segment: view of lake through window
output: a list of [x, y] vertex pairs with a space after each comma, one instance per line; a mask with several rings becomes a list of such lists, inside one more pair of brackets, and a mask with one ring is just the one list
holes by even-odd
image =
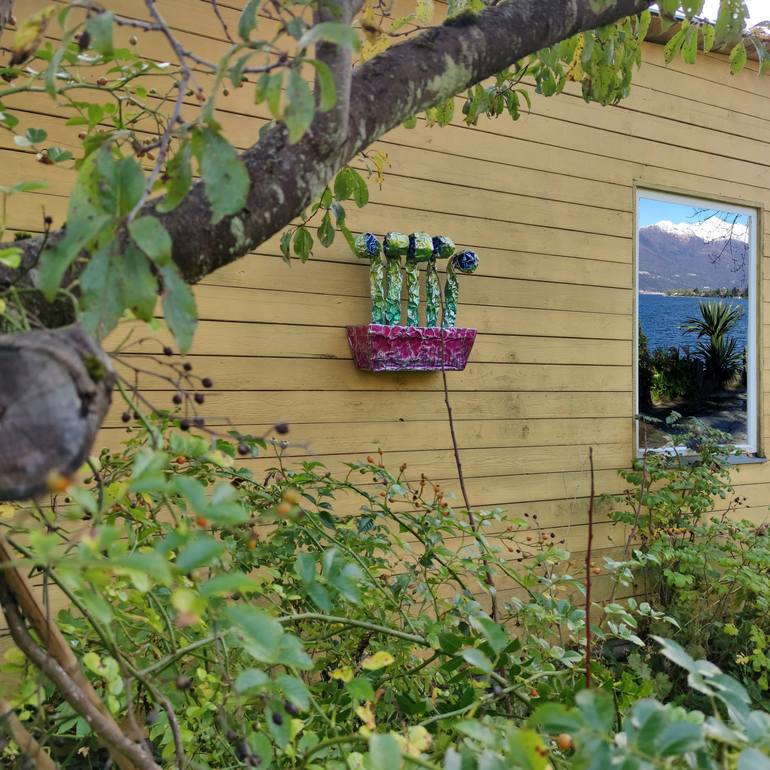
[[[755, 443], [754, 378], [756, 355], [753, 327], [755, 287], [753, 216], [751, 210], [676, 196], [639, 192], [637, 211], [638, 411], [647, 419], [640, 422], [639, 449], [679, 446], [681, 434], [693, 428], [693, 419], [728, 434], [731, 442], [751, 451]], [[682, 417], [672, 422], [672, 412]]]

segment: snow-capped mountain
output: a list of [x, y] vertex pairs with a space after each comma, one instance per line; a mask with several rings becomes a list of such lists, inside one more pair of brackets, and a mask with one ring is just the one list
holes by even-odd
[[749, 230], [747, 225], [738, 222], [733, 223], [715, 215], [700, 222], [691, 223], [687, 222], [674, 223], [668, 220], [661, 221], [652, 226], [672, 235], [684, 238], [695, 237], [708, 242], [730, 239], [748, 243], [749, 237]]
[[747, 285], [748, 229], [744, 224], [730, 224], [715, 216], [698, 223], [675, 223], [665, 220], [639, 230], [639, 287], [641, 291], [663, 292], [680, 289], [731, 288], [745, 289]]

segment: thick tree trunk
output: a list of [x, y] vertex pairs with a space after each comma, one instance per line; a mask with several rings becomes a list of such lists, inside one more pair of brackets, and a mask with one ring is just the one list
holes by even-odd
[[114, 379], [110, 361], [98, 345], [78, 326], [61, 329], [0, 336], [0, 500], [22, 499], [42, 493], [76, 471], [88, 457], [93, 441], [109, 406]]

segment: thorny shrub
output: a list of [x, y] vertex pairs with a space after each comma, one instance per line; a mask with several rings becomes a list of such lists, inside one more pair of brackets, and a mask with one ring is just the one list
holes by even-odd
[[[102, 451], [83, 486], [73, 487], [51, 509], [35, 506], [4, 513], [3, 532], [51, 600], [54, 587], [68, 599], [56, 618], [93, 685], [119, 723], [139, 730], [164, 766], [197, 768], [280, 767], [388, 770], [399, 767], [488, 768], [609, 767], [609, 759], [626, 767], [716, 767], [714, 757], [738, 757], [741, 770], [757, 767], [767, 740], [767, 715], [753, 710], [741, 684], [666, 641], [662, 650], [708, 697], [705, 709], [695, 712], [654, 700], [652, 682], [602, 654], [590, 663], [596, 690], [583, 690], [585, 626], [582, 579], [569, 571], [569, 555], [553, 534], [495, 511], [475, 511], [476, 527], [442, 488], [404, 466], [392, 474], [378, 455], [355, 464], [339, 479], [316, 461], [289, 468], [280, 443], [273, 462], [261, 454], [269, 445], [257, 437], [207, 438], [175, 430], [171, 419], [149, 422], [142, 417], [119, 452]], [[6, 655], [4, 672], [19, 679], [11, 701], [30, 732], [46, 744], [62, 769], [106, 766], [107, 756], [88, 724], [15, 649]], [[639, 634], [654, 626], [677, 632], [673, 622], [648, 604], [629, 599], [594, 607], [598, 643], [620, 639], [641, 650], [653, 642]], [[17, 745], [9, 740], [2, 756], [9, 767], [24, 762]], [[629, 563], [619, 562], [618, 581], [629, 579]], [[490, 617], [491, 593], [497, 592], [498, 620]]]

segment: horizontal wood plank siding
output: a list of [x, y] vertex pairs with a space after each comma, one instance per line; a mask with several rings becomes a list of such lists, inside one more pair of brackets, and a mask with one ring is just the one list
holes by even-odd
[[[459, 322], [480, 332], [466, 372], [447, 374], [471, 503], [477, 508], [504, 506], [512, 516], [535, 515], [579, 554], [586, 546], [585, 519], [589, 495], [588, 446], [594, 446], [598, 492], [621, 492], [625, 486], [616, 471], [629, 465], [633, 454], [633, 302], [634, 186], [649, 187], [756, 206], [761, 212], [760, 274], [770, 275], [770, 78], [758, 79], [751, 69], [731, 77], [725, 57], [706, 55], [694, 66], [664, 64], [661, 46], [648, 44], [630, 98], [615, 108], [584, 104], [576, 86], [552, 100], [534, 95], [531, 113], [516, 121], [482, 119], [474, 129], [457, 120], [447, 128], [396, 128], [373, 146], [389, 158], [382, 189], [371, 179], [371, 203], [362, 210], [348, 205], [348, 224], [355, 230], [445, 233], [481, 256], [477, 275], [462, 278]], [[424, 473], [459, 493], [439, 373], [368, 374], [354, 369], [343, 327], [368, 322], [368, 268], [352, 256], [340, 236], [329, 250], [318, 247], [308, 264], [284, 265], [276, 236], [246, 257], [209, 276], [196, 288], [201, 321], [191, 359], [195, 373], [215, 379], [203, 412], [212, 427], [235, 422], [251, 433], [267, 431], [277, 420], [290, 422], [288, 462], [313, 457], [344, 473], [345, 463], [380, 450], [389, 466], [407, 463], [410, 478]], [[62, 225], [74, 172], [40, 165], [5, 134], [0, 134], [0, 186], [26, 178], [47, 180], [47, 189], [10, 198], [7, 225], [11, 231], [41, 231], [43, 211]], [[224, 50], [220, 27], [211, 23], [210, 5], [202, 0], [159, 0], [159, 8], [191, 49], [213, 59]], [[221, 100], [220, 123], [237, 146], [244, 147], [255, 141], [267, 115], [246, 87]], [[78, 128], [67, 125], [48, 98], [23, 96], [7, 104], [20, 110], [21, 128], [44, 127], [52, 143], [75, 148]], [[770, 467], [744, 466], [734, 476], [745, 503], [740, 513], [760, 523], [770, 504]], [[770, 303], [760, 302], [761, 384], [761, 447], [770, 445]], [[98, 441], [115, 448], [125, 435], [117, 400]], [[609, 550], [622, 542], [622, 535], [601, 514], [597, 548]], [[142, 377], [149, 399], [163, 408], [172, 403], [162, 380]], [[159, 351], [167, 336], [131, 348], [130, 356]], [[230, 26], [237, 24], [237, 0], [219, 3]], [[137, 14], [140, 3], [112, 0], [110, 6], [127, 15]], [[20, 18], [46, 3], [20, 0], [15, 11]], [[249, 462], [261, 472], [273, 461], [267, 458]], [[770, 278], [761, 284], [763, 300], [770, 298]], [[171, 55], [159, 44], [155, 57]]]

